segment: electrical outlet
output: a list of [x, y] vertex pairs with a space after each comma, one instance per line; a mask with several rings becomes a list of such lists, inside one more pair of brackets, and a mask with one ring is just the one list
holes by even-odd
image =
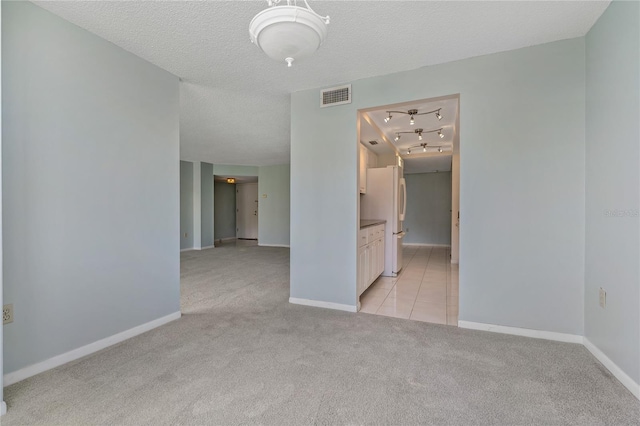
[[606, 306], [606, 291], [602, 288], [600, 288], [599, 291], [599, 304], [601, 308], [605, 308]]
[[188, 233], [185, 232], [184, 234], [184, 238], [187, 238], [188, 234]]
[[5, 324], [12, 323], [14, 315], [13, 314], [13, 306], [12, 304], [8, 304], [3, 306], [2, 315], [3, 320], [3, 324]]

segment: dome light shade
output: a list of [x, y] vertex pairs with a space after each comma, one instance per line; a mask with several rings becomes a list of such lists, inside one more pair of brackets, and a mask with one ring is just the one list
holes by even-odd
[[322, 17], [308, 7], [293, 6], [288, 4], [281, 6], [274, 5], [258, 13], [251, 21], [249, 30], [252, 43], [256, 44], [267, 56], [277, 61], [285, 61], [290, 68], [293, 61], [297, 61], [310, 56], [322, 45], [327, 35], [327, 26], [329, 22], [329, 17]]

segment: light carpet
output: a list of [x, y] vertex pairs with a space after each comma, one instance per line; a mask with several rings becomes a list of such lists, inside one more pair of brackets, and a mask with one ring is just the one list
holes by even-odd
[[549, 425], [640, 424], [640, 404], [583, 346], [518, 337], [365, 314], [356, 314], [289, 304], [289, 249], [227, 246], [199, 252], [182, 253], [182, 318], [174, 322], [87, 357], [5, 388], [9, 410], [1, 425], [44, 424], [121, 424], [125, 425], [208, 424], [326, 425], [330, 424]]

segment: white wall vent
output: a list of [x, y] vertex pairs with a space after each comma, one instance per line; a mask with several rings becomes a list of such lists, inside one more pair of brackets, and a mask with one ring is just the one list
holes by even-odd
[[351, 103], [351, 85], [345, 85], [321, 90], [320, 105], [322, 107], [333, 106]]

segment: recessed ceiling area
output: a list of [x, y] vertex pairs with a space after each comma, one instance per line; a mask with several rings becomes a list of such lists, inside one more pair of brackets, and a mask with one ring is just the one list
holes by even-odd
[[[459, 149], [459, 131], [458, 127], [459, 97], [455, 95], [446, 97], [435, 99], [420, 100], [361, 111], [360, 130], [360, 141], [377, 154], [391, 154], [398, 153], [404, 160], [404, 174], [442, 172], [451, 171], [452, 154]], [[410, 124], [410, 115], [390, 111], [408, 112], [412, 110], [418, 111], [414, 117], [414, 125]], [[423, 133], [421, 141], [414, 130], [421, 128], [432, 133]], [[409, 132], [400, 134], [400, 138], [396, 142], [395, 138], [398, 132]], [[379, 141], [377, 145], [371, 146], [369, 140]], [[440, 130], [444, 137], [440, 138], [437, 132], [432, 130]], [[438, 111], [440, 118], [435, 114], [430, 111]]]
[[[442, 152], [452, 152], [456, 129], [455, 128], [458, 110], [458, 98], [453, 98], [434, 101], [426, 100], [395, 107], [386, 107], [366, 113], [374, 124], [381, 130], [385, 137], [395, 145], [403, 158], [409, 154], [409, 149], [415, 154], [425, 151], [431, 153], [438, 152], [438, 148], [442, 148]], [[410, 115], [391, 112], [391, 110], [408, 112], [415, 109], [419, 114], [414, 116], [414, 125], [410, 124]], [[416, 129], [423, 129], [422, 140], [419, 139], [419, 135], [415, 133]], [[435, 113], [420, 115], [431, 111], [438, 111], [442, 119], [438, 119]], [[438, 130], [440, 130], [444, 137], [440, 139]], [[397, 141], [396, 136], [400, 137]]]
[[249, 41], [248, 24], [256, 14], [267, 7], [267, 1], [176, 1], [172, 2], [40, 1], [36, 4], [87, 30], [180, 77], [180, 157], [184, 160], [198, 160], [218, 164], [263, 165], [283, 164], [290, 162], [290, 94], [295, 91], [320, 87], [330, 87], [340, 83], [560, 40], [584, 36], [608, 5], [610, 1], [540, 2], [324, 1], [309, 0], [314, 10], [331, 18], [327, 40], [315, 55], [290, 67], [270, 59]]

